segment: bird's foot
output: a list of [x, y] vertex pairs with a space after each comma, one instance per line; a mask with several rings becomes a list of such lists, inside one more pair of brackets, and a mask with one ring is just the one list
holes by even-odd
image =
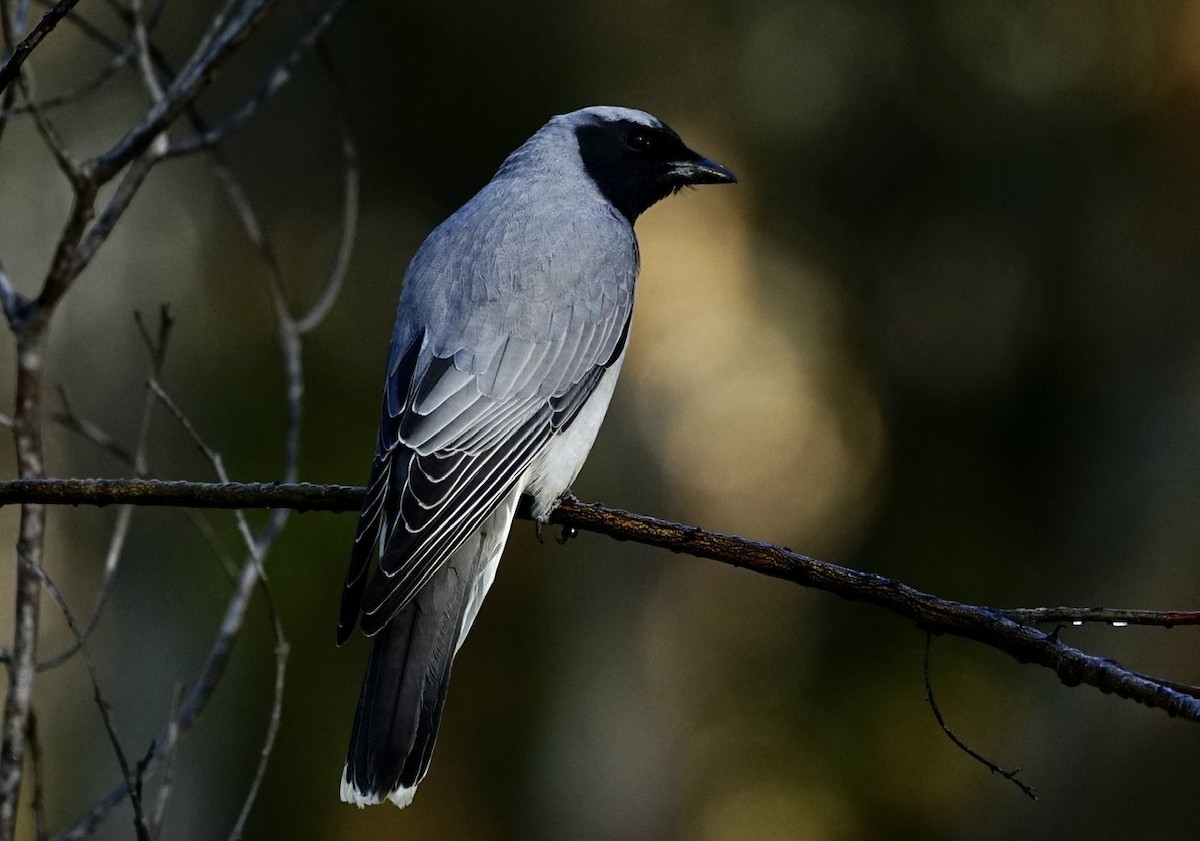
[[[571, 525], [563, 525], [562, 530], [557, 540], [559, 545], [563, 545], [578, 535], [578, 529]], [[565, 503], [574, 503], [579, 501], [570, 488], [568, 488], [559, 496], [555, 506], [556, 511], [560, 507]]]
[[555, 509], [559, 508], [565, 503], [576, 503], [580, 501], [578, 499], [574, 494], [572, 490], [568, 488], [560, 494], [555, 505]]

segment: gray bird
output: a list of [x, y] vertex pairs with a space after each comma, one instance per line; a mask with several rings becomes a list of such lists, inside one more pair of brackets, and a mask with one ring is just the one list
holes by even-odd
[[690, 150], [674, 131], [648, 113], [625, 108], [593, 107], [554, 117], [508, 158], [485, 187], [430, 234], [412, 260], [404, 279], [390, 351], [376, 451], [353, 546], [338, 619], [337, 641], [344, 644], [357, 624], [374, 639], [341, 783], [341, 799], [361, 807], [387, 799], [401, 807], [409, 804], [430, 763], [453, 660], [491, 586], [520, 496], [528, 493], [536, 520], [543, 524], [575, 479], [595, 439], [624, 359], [639, 265], [633, 222], [651, 205], [688, 185], [735, 182], [730, 170]]

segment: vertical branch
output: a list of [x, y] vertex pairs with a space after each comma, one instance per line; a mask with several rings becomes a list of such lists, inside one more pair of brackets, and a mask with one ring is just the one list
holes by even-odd
[[[41, 563], [45, 525], [45, 507], [39, 504], [24, 504], [21, 510], [17, 551], [14, 634], [8, 673], [8, 689], [0, 738], [0, 841], [11, 841], [14, 836], [35, 674]], [[41, 431], [42, 407], [42, 371], [44, 360], [44, 337], [41, 330], [19, 332], [17, 338], [17, 383], [13, 430], [19, 477], [24, 478], [41, 478], [45, 476]]]
[[[81, 176], [51, 124], [35, 109], [34, 116], [39, 133], [72, 187], [75, 202], [44, 283], [42, 294], [36, 302], [18, 301], [6, 290], [5, 311], [17, 345], [16, 395], [12, 426], [19, 477], [36, 479], [45, 477], [42, 431], [43, 415], [43, 374], [48, 320], [58, 297], [46, 298], [52, 288], [64, 293], [76, 275], [73, 252], [91, 217], [96, 187]], [[34, 682], [37, 671], [37, 642], [45, 528], [45, 508], [37, 504], [24, 504], [21, 509], [17, 546], [13, 642], [8, 672], [8, 690], [0, 732], [0, 841], [11, 841], [15, 834]], [[35, 103], [27, 85], [26, 98]]]
[[[115, 54], [112, 69], [135, 61], [152, 104], [112, 149], [80, 164], [72, 157], [28, 88], [29, 65], [20, 65], [59, 20], [73, 20], [94, 40], [107, 38], [83, 19], [69, 14], [77, 0], [58, 0], [23, 41], [28, 2], [0, 0], [7, 49], [0, 61], [0, 128], [19, 88], [27, 110], [71, 189], [73, 202], [42, 285], [36, 296], [23, 297], [0, 269], [0, 301], [18, 346], [17, 402], [12, 424], [22, 480], [44, 477], [42, 440], [42, 372], [47, 329], [56, 307], [109, 237], [152, 169], [169, 151], [167, 131], [185, 114], [192, 120], [208, 148], [250, 235], [266, 260], [285, 370], [287, 419], [285, 431], [283, 481], [294, 482], [298, 472], [303, 391], [303, 336], [320, 322], [336, 297], [346, 267], [356, 219], [358, 187], [354, 148], [342, 119], [343, 153], [348, 162], [342, 245], [323, 291], [308, 315], [298, 319], [287, 306], [281, 274], [248, 200], [213, 148], [220, 135], [241, 123], [290, 78], [292, 70], [352, 0], [332, 0], [267, 80], [265, 88], [215, 134], [206, 133], [192, 108], [221, 65], [245, 43], [279, 0], [223, 0], [178, 74], [166, 68], [149, 34], [160, 4], [147, 14], [148, 0], [108, 3], [129, 27], [129, 41], [104, 43]], [[124, 762], [125, 783], [63, 835], [84, 838], [123, 797], [133, 795], [150, 763], [181, 737], [202, 710], [219, 681], [240, 630], [255, 585], [262, 588], [276, 640], [275, 698], [258, 769], [230, 838], [239, 838], [253, 805], [279, 728], [288, 645], [262, 562], [287, 521], [289, 509], [276, 509], [258, 535], [252, 535], [243, 515], [237, 515], [247, 552], [237, 583], [200, 678], [178, 711], [164, 742], [155, 745], [132, 784]], [[39, 598], [42, 585], [45, 510], [40, 503], [27, 503], [22, 509], [17, 555], [16, 624], [8, 663], [9, 688], [0, 737], [0, 841], [10, 841], [14, 835], [35, 673]], [[129, 522], [127, 510], [118, 521], [106, 569], [112, 569]], [[98, 206], [101, 187], [121, 177], [103, 206]], [[144, 473], [145, 459], [140, 444], [134, 472]], [[76, 629], [80, 651], [88, 631]], [[160, 827], [164, 791], [154, 826]], [[103, 591], [93, 616], [103, 605]]]

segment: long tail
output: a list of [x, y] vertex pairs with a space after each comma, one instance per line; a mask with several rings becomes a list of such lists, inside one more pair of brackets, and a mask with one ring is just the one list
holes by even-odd
[[495, 574], [520, 493], [515, 487], [477, 532], [473, 533], [403, 611], [396, 615], [375, 638], [354, 721], [341, 787], [341, 800], [363, 807], [389, 800], [401, 808], [409, 804], [430, 763], [445, 700], [453, 659], [467, 634]]

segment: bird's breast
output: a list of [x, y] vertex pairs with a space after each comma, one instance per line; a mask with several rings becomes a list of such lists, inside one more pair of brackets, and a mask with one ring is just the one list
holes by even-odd
[[624, 358], [623, 351], [616, 361], [605, 371], [596, 387], [569, 427], [561, 434], [553, 436], [527, 469], [521, 480], [524, 491], [534, 497], [533, 516], [542, 523], [547, 521], [559, 498], [574, 482], [593, 445], [600, 426], [606, 414]]

